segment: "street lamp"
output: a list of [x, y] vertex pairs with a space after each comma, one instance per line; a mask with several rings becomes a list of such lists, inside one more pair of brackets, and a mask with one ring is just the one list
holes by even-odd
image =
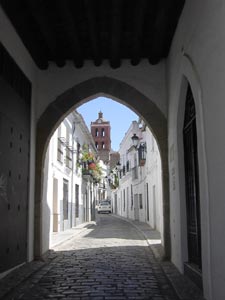
[[134, 133], [132, 137], [131, 136], [132, 142], [135, 148], [137, 148], [138, 143], [139, 141], [139, 137]]

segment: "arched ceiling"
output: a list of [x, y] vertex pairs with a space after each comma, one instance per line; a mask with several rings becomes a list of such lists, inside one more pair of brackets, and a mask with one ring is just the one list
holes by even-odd
[[0, 4], [8, 17], [37, 65], [41, 69], [47, 69], [49, 62], [55, 62], [58, 67], [63, 67], [67, 61], [73, 61], [75, 67], [80, 68], [85, 64], [85, 60], [92, 60], [96, 66], [100, 66], [103, 60], [107, 59], [112, 68], [117, 68], [121, 66], [123, 59], [129, 59], [132, 65], [138, 65], [142, 58], [147, 58], [150, 64], [156, 64], [162, 59], [167, 57], [173, 37], [185, 0], [69, 0], [0, 0]]

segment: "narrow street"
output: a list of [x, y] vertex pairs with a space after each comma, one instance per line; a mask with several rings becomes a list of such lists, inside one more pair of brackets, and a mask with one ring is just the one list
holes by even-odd
[[74, 299], [131, 299], [174, 300], [178, 299], [173, 289], [163, 271], [160, 265], [156, 260], [143, 235], [130, 223], [114, 216], [105, 214], [97, 215], [96, 224], [88, 225], [86, 230], [82, 231], [78, 236], [74, 237], [54, 248], [56, 252], [56, 257], [44, 268], [36, 272], [24, 283], [12, 293], [3, 299]]

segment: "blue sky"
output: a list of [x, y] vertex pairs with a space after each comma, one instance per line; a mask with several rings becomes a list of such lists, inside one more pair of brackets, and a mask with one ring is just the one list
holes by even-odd
[[80, 106], [77, 110], [83, 117], [89, 129], [90, 129], [90, 125], [92, 121], [94, 121], [98, 118], [98, 114], [101, 109], [104, 119], [110, 122], [111, 128], [111, 145], [112, 149], [116, 151], [119, 149], [119, 145], [131, 124], [132, 120], [138, 120], [138, 116], [135, 113], [125, 106], [111, 99], [103, 97], [99, 97]]

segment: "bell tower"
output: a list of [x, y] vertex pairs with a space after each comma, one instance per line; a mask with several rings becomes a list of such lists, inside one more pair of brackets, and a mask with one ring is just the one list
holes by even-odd
[[98, 151], [99, 156], [101, 160], [103, 160], [104, 164], [109, 162], [109, 154], [111, 150], [111, 140], [110, 133], [111, 129], [110, 122], [105, 120], [104, 121], [103, 114], [101, 111], [98, 114], [98, 118], [95, 122], [91, 122], [91, 133], [95, 142], [95, 145]]

